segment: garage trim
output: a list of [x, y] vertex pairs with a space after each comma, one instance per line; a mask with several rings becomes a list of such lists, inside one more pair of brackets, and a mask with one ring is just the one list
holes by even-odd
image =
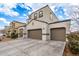
[[49, 33], [44, 33], [41, 35], [49, 35]]

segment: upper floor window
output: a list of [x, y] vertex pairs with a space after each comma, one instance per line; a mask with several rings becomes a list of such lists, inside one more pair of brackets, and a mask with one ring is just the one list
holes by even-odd
[[34, 19], [37, 19], [37, 13], [34, 14]]
[[39, 13], [39, 17], [43, 17], [43, 11], [40, 11]]

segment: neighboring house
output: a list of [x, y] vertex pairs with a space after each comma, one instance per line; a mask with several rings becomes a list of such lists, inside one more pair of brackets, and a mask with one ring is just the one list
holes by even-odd
[[27, 31], [27, 37], [30, 38], [35, 39], [48, 40], [52, 40], [65, 41], [66, 37], [65, 38], [66, 33], [70, 32], [69, 31], [70, 25], [70, 20], [59, 21], [59, 20], [49, 7], [47, 4], [46, 6], [45, 6], [42, 8], [41, 8], [34, 12], [29, 16], [29, 20], [26, 26], [27, 30], [26, 33]]
[[26, 24], [21, 22], [15, 21], [11, 22], [10, 24], [13, 32], [15, 30], [17, 34], [18, 32], [18, 37], [23, 37], [23, 32], [25, 29], [23, 28], [26, 28]]
[[10, 23], [10, 26], [6, 27], [6, 33], [8, 33], [7, 36], [8, 34], [11, 38], [11, 35], [14, 31], [17, 35], [18, 33], [18, 37], [22, 37], [23, 35], [24, 28], [22, 31], [20, 28], [21, 27], [22, 27], [27, 28], [25, 27], [26, 25], [26, 24], [21, 22], [15, 21], [14, 21]]
[[6, 37], [10, 37], [11, 36], [10, 27], [11, 26], [5, 26], [5, 35]]

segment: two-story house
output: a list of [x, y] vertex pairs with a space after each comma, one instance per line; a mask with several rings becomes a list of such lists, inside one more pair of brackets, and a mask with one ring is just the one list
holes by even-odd
[[48, 40], [52, 40], [65, 41], [66, 39], [66, 33], [70, 32], [69, 31], [70, 25], [70, 18], [69, 20], [59, 21], [59, 19], [57, 17], [49, 7], [48, 5], [45, 6], [37, 10], [30, 14], [32, 15], [29, 15], [29, 19], [30, 19], [28, 23], [27, 24], [26, 29], [27, 27], [27, 37], [30, 38], [35, 39]]
[[14, 21], [10, 23], [10, 26], [4, 28], [6, 28], [6, 34], [7, 32], [6, 36], [7, 34], [10, 38], [13, 32], [14, 34], [14, 31], [17, 35], [18, 33], [18, 37], [23, 37], [24, 31], [26, 29], [23, 29], [27, 27], [25, 27], [26, 25], [26, 24], [21, 22], [15, 21]]
[[16, 31], [17, 34], [18, 32], [18, 37], [23, 37], [24, 31], [26, 27], [26, 24], [21, 22], [15, 21], [11, 22], [10, 24], [12, 28], [12, 31]]

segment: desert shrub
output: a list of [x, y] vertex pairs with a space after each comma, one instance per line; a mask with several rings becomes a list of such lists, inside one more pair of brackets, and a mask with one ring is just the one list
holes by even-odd
[[10, 36], [8, 35], [5, 37], [10, 38]]
[[79, 42], [79, 38], [77, 34], [69, 34], [67, 37], [69, 41], [76, 40], [78, 40]]
[[79, 53], [79, 38], [78, 34], [70, 34], [68, 35], [67, 36], [67, 37], [69, 41], [69, 47], [73, 53]]
[[17, 31], [15, 31], [11, 33], [11, 38], [14, 39], [18, 38], [18, 33], [15, 32]]

